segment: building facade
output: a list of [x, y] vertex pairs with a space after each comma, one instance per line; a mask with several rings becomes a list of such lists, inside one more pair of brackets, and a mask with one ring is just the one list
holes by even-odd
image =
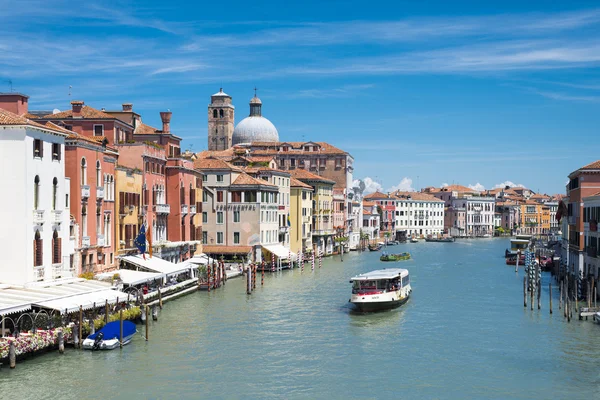
[[229, 149], [232, 145], [232, 138], [234, 129], [235, 113], [235, 108], [232, 103], [232, 97], [223, 92], [222, 87], [219, 91], [211, 96], [211, 102], [208, 107], [208, 151], [219, 151]]
[[312, 248], [312, 203], [313, 187], [294, 178], [291, 178], [290, 189], [290, 212], [291, 216], [290, 237], [290, 249], [294, 254], [300, 252], [305, 253]]
[[444, 233], [444, 201], [426, 193], [398, 191], [390, 194], [396, 199], [394, 217], [395, 215], [395, 229], [398, 231], [406, 231], [407, 236], [437, 236]]
[[586, 277], [592, 277], [597, 280], [599, 276], [600, 258], [599, 247], [600, 249], [600, 234], [598, 231], [598, 221], [600, 221], [600, 191], [592, 196], [583, 197], [583, 216], [584, 236], [583, 275]]

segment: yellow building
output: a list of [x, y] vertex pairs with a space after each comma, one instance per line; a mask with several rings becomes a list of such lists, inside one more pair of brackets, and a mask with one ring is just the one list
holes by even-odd
[[313, 187], [312, 214], [312, 234], [313, 250], [318, 253], [329, 254], [333, 252], [334, 245], [333, 240], [334, 233], [333, 226], [333, 187], [335, 182], [312, 173], [303, 169], [290, 170], [291, 175], [298, 180]]
[[117, 194], [115, 197], [115, 209], [117, 213], [116, 235], [117, 253], [121, 255], [137, 251], [134, 241], [143, 223], [143, 215], [141, 208], [143, 178], [142, 171], [121, 166], [117, 166], [115, 172], [116, 190]]
[[312, 197], [313, 187], [294, 178], [291, 178], [290, 197], [290, 250], [294, 253], [301, 251], [306, 254], [307, 249], [312, 249], [312, 232], [311, 228], [312, 216]]
[[521, 217], [520, 226], [520, 232], [526, 234], [544, 234], [550, 232], [550, 207], [543, 204], [528, 200], [520, 205], [520, 213]]

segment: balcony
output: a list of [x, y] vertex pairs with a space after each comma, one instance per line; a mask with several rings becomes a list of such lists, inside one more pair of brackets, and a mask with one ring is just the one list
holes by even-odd
[[52, 222], [55, 224], [60, 224], [62, 221], [63, 211], [61, 210], [55, 210], [51, 213], [53, 214]]
[[104, 243], [106, 242], [105, 237], [104, 235], [98, 235], [97, 238], [97, 245], [99, 246], [103, 246], [107, 245]]
[[170, 214], [170, 205], [168, 204], [155, 204], [153, 208], [154, 212], [158, 214]]
[[196, 213], [196, 206], [194, 205], [190, 205], [189, 208], [189, 212], [190, 216], [195, 215]]
[[37, 281], [43, 281], [45, 277], [45, 267], [43, 266], [38, 266], [34, 267], [34, 280]]
[[187, 215], [188, 213], [188, 205], [184, 204], [182, 204], [181, 207], [181, 214], [183, 215]]
[[103, 199], [104, 197], [104, 187], [100, 186], [99, 185], [96, 189], [96, 198], [99, 199]]
[[588, 257], [596, 258], [597, 256], [597, 248], [595, 247], [586, 247], [585, 250]]
[[81, 197], [86, 199], [90, 197], [90, 186], [88, 185], [82, 185], [81, 188]]
[[284, 234], [288, 232], [289, 231], [289, 227], [285, 226], [280, 226], [279, 228], [279, 232], [280, 234]]
[[57, 279], [62, 277], [63, 275], [63, 265], [62, 263], [58, 263], [56, 264], [52, 264], [52, 279]]
[[33, 213], [33, 220], [34, 224], [36, 224], [40, 225], [44, 223], [44, 210], [34, 210]]
[[89, 247], [90, 245], [90, 238], [89, 236], [85, 236], [83, 237], [82, 238], [82, 247]]

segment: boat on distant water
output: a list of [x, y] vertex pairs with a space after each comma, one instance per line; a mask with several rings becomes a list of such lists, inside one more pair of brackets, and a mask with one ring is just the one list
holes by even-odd
[[371, 251], [377, 251], [381, 250], [382, 246], [382, 244], [378, 243], [376, 244], [370, 244], [368, 245], [368, 249]]
[[352, 283], [352, 294], [349, 301], [359, 310], [364, 312], [385, 310], [395, 308], [407, 302], [412, 291], [410, 284], [409, 273], [407, 269], [393, 268], [387, 269], [375, 270], [370, 272], [358, 275], [350, 279], [350, 283]]
[[406, 252], [401, 253], [397, 254], [388, 254], [384, 252], [380, 257], [380, 261], [396, 261], [409, 260], [411, 257], [410, 253]]
[[492, 236], [491, 234], [487, 233], [481, 236], [483, 238], [491, 238]]
[[[506, 264], [509, 265], [516, 265], [517, 259], [517, 255], [512, 255], [506, 258]], [[522, 265], [522, 267], [525, 263], [525, 255], [523, 254], [521, 254], [519, 258], [519, 265]]]
[[414, 236], [412, 238], [411, 236], [410, 242], [415, 243], [419, 242], [419, 241], [418, 237]]
[[[120, 346], [120, 321], [114, 321], [108, 323], [102, 328], [95, 333], [90, 335], [83, 341], [82, 345], [84, 349], [93, 350], [109, 350], [114, 349]], [[127, 321], [123, 321], [123, 334], [122, 339], [123, 345], [129, 344], [137, 331], [135, 323], [125, 320]]]
[[505, 252], [505, 257], [514, 256], [520, 251], [522, 255], [528, 247], [530, 242], [530, 240], [517, 237], [518, 238], [512, 239], [510, 241], [510, 249], [506, 249]]
[[425, 238], [425, 241], [428, 242], [455, 242], [455, 238], [454, 237], [446, 236], [448, 237], [443, 237], [439, 238], [437, 237]]

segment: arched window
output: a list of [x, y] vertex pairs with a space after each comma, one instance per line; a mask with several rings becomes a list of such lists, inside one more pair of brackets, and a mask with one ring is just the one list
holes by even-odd
[[215, 108], [213, 111], [213, 118], [217, 118], [218, 116], [217, 110]]
[[43, 264], [43, 240], [41, 239], [39, 231], [36, 231], [34, 238], [34, 266], [42, 266]]
[[58, 233], [56, 230], [54, 230], [52, 242], [52, 262], [53, 264], [57, 264], [61, 262], [61, 238], [59, 238]]
[[87, 175], [86, 177], [87, 169], [87, 163], [85, 158], [82, 158], [81, 163], [81, 185], [86, 185], [87, 183]]
[[101, 164], [99, 160], [97, 160], [96, 165], [96, 186], [99, 187], [101, 186], [102, 177], [101, 170]]
[[223, 110], [221, 109], [220, 108], [219, 113], [220, 118], [223, 118], [224, 116]]
[[56, 177], [53, 179], [52, 204], [52, 210], [56, 210], [57, 193], [58, 185], [58, 181]]
[[34, 179], [34, 209], [37, 210], [39, 205], [39, 184], [40, 180], [39, 176], [36, 175]]

